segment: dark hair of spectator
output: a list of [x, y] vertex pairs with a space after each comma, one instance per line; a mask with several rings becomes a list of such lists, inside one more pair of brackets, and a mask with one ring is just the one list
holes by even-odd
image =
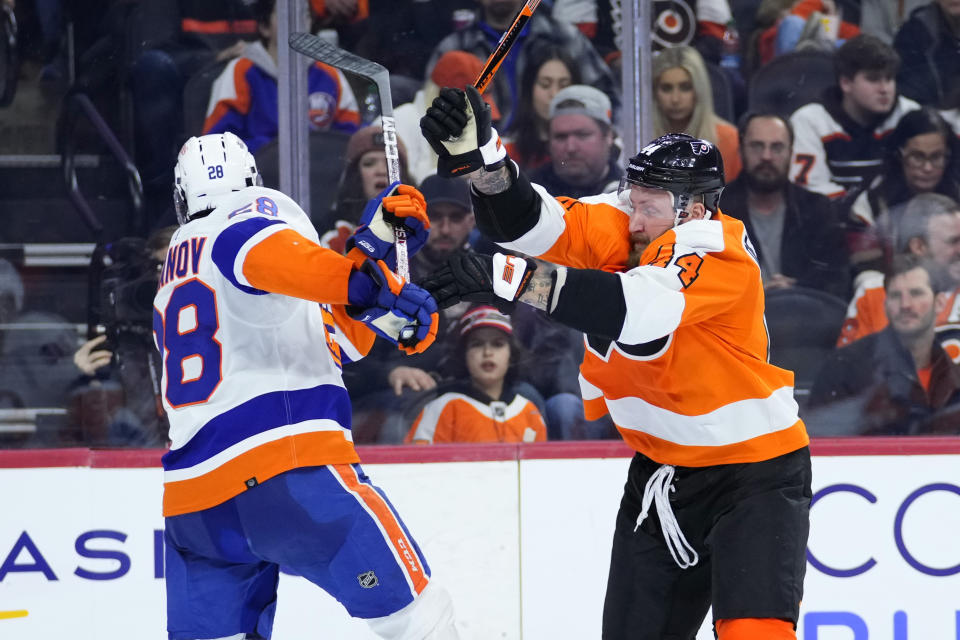
[[934, 216], [943, 215], [948, 215], [960, 212], [960, 204], [951, 198], [937, 193], [924, 193], [915, 196], [909, 200], [899, 221], [899, 229], [895, 236], [897, 240], [894, 250], [898, 253], [908, 252], [911, 239], [918, 238], [925, 243], [929, 243], [929, 222]]
[[928, 258], [909, 253], [902, 253], [894, 256], [884, 275], [884, 290], [887, 291], [894, 278], [917, 268], [923, 268], [927, 273], [931, 288], [934, 294], [946, 291], [950, 288], [947, 276], [943, 269], [937, 264]]
[[862, 34], [849, 40], [838, 48], [834, 56], [834, 68], [837, 79], [844, 78], [853, 79], [856, 73], [878, 71], [892, 77], [896, 75], [900, 67], [901, 61], [898, 53], [892, 47], [876, 37], [868, 34]]
[[[457, 337], [455, 344], [444, 364], [443, 369], [444, 373], [455, 380], [469, 380], [470, 376], [466, 363], [467, 340], [471, 334], [470, 330], [466, 334]], [[509, 364], [504, 383], [508, 386], [518, 379], [523, 379], [523, 364], [530, 360], [526, 349], [520, 344], [515, 335], [504, 332], [511, 350]]]
[[552, 60], [558, 60], [567, 68], [571, 77], [571, 85], [581, 83], [580, 67], [567, 50], [553, 43], [548, 43], [535, 48], [530, 52], [518, 85], [519, 97], [515, 116], [509, 131], [513, 135], [516, 149], [522, 158], [533, 158], [548, 152], [546, 142], [540, 139], [537, 115], [533, 106], [533, 91], [536, 79], [542, 66]]
[[[254, 18], [259, 28], [269, 29], [269, 27], [276, 3], [276, 0], [255, 0], [252, 10]], [[265, 47], [269, 45], [267, 38], [258, 30], [258, 36], [261, 42]]]
[[884, 177], [880, 189], [889, 207], [907, 200], [913, 195], [907, 185], [903, 169], [903, 160], [902, 150], [909, 140], [917, 136], [933, 133], [939, 134], [944, 141], [949, 157], [940, 182], [933, 191], [955, 199], [960, 198], [960, 184], [957, 177], [959, 168], [956, 162], [958, 158], [958, 143], [950, 127], [937, 110], [930, 107], [923, 107], [904, 115], [886, 140], [886, 150]]
[[761, 118], [770, 118], [779, 120], [786, 128], [788, 133], [790, 147], [792, 148], [794, 141], [794, 131], [789, 119], [785, 118], [781, 115], [773, 112], [759, 111], [748, 111], [742, 115], [737, 124], [739, 140], [742, 148], [744, 139], [750, 124], [754, 119]]

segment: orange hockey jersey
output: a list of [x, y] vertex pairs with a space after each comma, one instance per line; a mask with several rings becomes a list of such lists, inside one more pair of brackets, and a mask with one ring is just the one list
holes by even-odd
[[529, 442], [546, 440], [546, 429], [540, 413], [532, 402], [520, 394], [505, 394], [505, 401], [492, 401], [472, 388], [468, 382], [457, 386], [428, 403], [419, 414], [404, 442], [433, 443], [472, 442]]
[[588, 420], [609, 413], [628, 445], [659, 463], [687, 466], [704, 466], [765, 460], [799, 449], [810, 442], [793, 396], [793, 373], [768, 363], [768, 339], [763, 315], [764, 297], [759, 267], [742, 222], [719, 213], [710, 220], [693, 220], [668, 231], [647, 246], [636, 269], [625, 270], [630, 248], [627, 207], [614, 193], [577, 200], [550, 197], [542, 188], [535, 186], [542, 199], [539, 220], [526, 234], [502, 246], [571, 267], [597, 269], [619, 273], [626, 306], [625, 321], [616, 342], [587, 336], [585, 357], [581, 367], [581, 388]]

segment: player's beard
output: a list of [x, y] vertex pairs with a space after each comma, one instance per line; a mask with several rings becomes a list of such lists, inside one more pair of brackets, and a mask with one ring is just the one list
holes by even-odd
[[629, 270], [639, 266], [641, 257], [644, 252], [651, 242], [651, 238], [646, 233], [640, 232], [634, 232], [630, 234], [631, 248], [627, 261], [627, 269]]

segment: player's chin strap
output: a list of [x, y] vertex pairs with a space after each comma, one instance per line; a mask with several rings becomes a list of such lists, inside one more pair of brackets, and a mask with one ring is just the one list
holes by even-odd
[[687, 208], [691, 200], [690, 196], [686, 194], [680, 194], [678, 195], [668, 191], [673, 199], [675, 216], [674, 227], [678, 226], [689, 218], [690, 214]]
[[698, 563], [699, 558], [697, 553], [683, 535], [669, 502], [669, 493], [675, 490], [672, 484], [675, 468], [666, 464], [659, 467], [651, 476], [646, 484], [642, 501], [642, 509], [638, 517], [634, 532], [638, 529], [648, 515], [651, 503], [655, 502], [656, 510], [660, 521], [663, 534], [668, 550], [678, 566], [683, 569], [690, 568]]

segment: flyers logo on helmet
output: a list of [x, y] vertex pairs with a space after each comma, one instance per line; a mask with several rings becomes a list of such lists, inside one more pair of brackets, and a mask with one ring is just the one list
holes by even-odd
[[712, 148], [712, 144], [702, 141], [695, 141], [690, 143], [692, 150], [695, 155], [704, 155], [708, 153]]

